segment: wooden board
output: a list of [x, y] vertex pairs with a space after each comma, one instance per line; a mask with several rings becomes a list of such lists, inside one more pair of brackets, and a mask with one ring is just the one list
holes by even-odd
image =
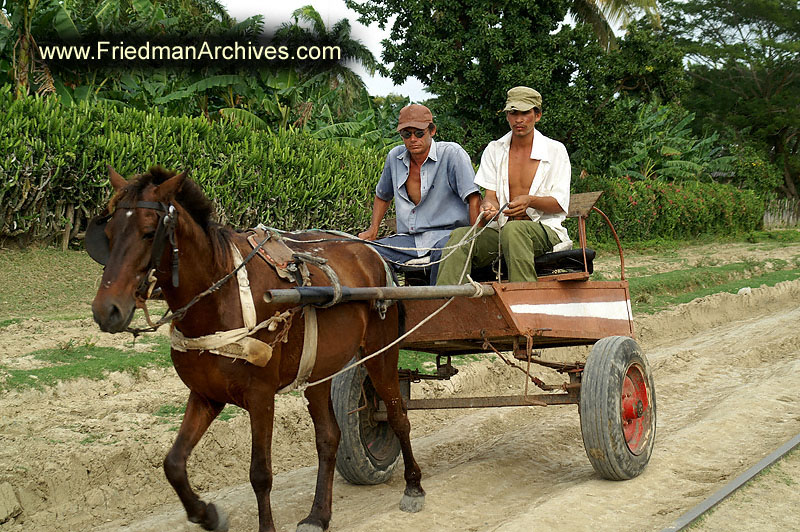
[[[613, 282], [603, 281], [541, 281], [533, 283], [492, 283], [496, 295], [482, 299], [457, 298], [444, 310], [408, 337], [400, 347], [438, 353], [453, 352], [483, 352], [482, 343], [485, 338], [507, 349], [514, 340], [531, 334], [537, 347], [551, 347], [567, 345], [589, 345], [604, 337], [618, 335], [634, 337], [634, 332], [628, 285], [626, 281]], [[407, 331], [419, 323], [441, 306], [446, 299], [405, 301]]]

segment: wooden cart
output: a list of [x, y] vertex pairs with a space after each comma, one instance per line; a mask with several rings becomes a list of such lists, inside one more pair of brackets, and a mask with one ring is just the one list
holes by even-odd
[[[620, 248], [620, 281], [590, 281], [592, 252], [585, 247], [585, 220], [593, 210], [603, 216], [613, 232], [610, 220], [594, 206], [601, 193], [572, 195], [569, 216], [578, 219], [580, 248], [566, 255], [566, 270], [557, 268], [533, 283], [482, 282], [479, 295], [471, 285], [452, 287], [403, 287], [380, 289], [345, 289], [344, 299], [402, 299], [405, 307], [407, 331], [423, 321], [454, 296], [448, 307], [418, 328], [404, 340], [400, 347], [436, 354], [436, 371], [429, 374], [401, 369], [400, 374], [408, 410], [443, 408], [473, 408], [517, 406], [578, 405], [585, 450], [595, 470], [605, 479], [622, 480], [636, 477], [648, 464], [655, 440], [656, 408], [654, 385], [648, 361], [634, 339], [634, 326], [621, 246]], [[331, 393], [342, 436], [337, 458], [337, 469], [348, 481], [358, 484], [374, 484], [387, 481], [399, 460], [400, 446], [386, 419], [385, 409], [362, 366], [335, 377]], [[421, 399], [410, 397], [410, 382], [426, 379], [449, 379], [458, 372], [452, 365], [452, 356], [495, 352], [527, 373], [523, 395]], [[548, 361], [539, 354], [544, 348], [593, 345], [586, 362], [566, 363]], [[530, 374], [531, 364], [549, 367], [564, 375], [562, 383], [545, 383]], [[310, 288], [294, 289], [302, 301], [330, 301], [330, 289]], [[544, 257], [539, 263], [553, 265], [552, 257]], [[538, 393], [529, 393], [529, 385], [539, 387]], [[579, 268], [568, 266], [578, 260]]]

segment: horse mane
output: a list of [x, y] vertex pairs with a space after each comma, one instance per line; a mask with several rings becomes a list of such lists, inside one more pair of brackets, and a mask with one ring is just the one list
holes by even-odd
[[[213, 205], [196, 182], [187, 177], [175, 196], [175, 200], [185, 209], [208, 236], [212, 246], [213, 260], [216, 266], [221, 269], [230, 269], [232, 263], [230, 249], [231, 238], [233, 230], [217, 222], [214, 218], [215, 210]], [[159, 166], [152, 166], [148, 172], [134, 176], [126, 187], [114, 195], [109, 201], [108, 212], [112, 212], [116, 204], [125, 198], [136, 200], [149, 185], [157, 186], [178, 174], [172, 170], [167, 170]]]

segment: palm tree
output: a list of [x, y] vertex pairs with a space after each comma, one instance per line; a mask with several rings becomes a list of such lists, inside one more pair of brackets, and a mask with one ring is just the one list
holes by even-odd
[[[300, 44], [312, 42], [324, 43], [325, 45], [338, 46], [341, 52], [341, 60], [333, 65], [324, 65], [328, 87], [332, 90], [339, 90], [344, 108], [348, 110], [366, 88], [360, 76], [353, 71], [350, 65], [361, 65], [371, 76], [378, 72], [386, 74], [385, 68], [362, 42], [352, 37], [350, 22], [346, 19], [339, 20], [332, 27], [328, 28], [317, 10], [310, 4], [293, 11], [293, 23], [283, 23], [275, 35], [277, 39]], [[306, 72], [311, 75], [317, 75], [321, 72], [312, 65]], [[300, 21], [310, 24], [310, 28], [301, 26]]]
[[616, 40], [613, 31], [612, 24], [627, 25], [637, 11], [644, 11], [656, 25], [660, 25], [660, 20], [656, 0], [574, 0], [569, 9], [570, 14], [578, 21], [591, 25], [603, 48], [607, 50], [617, 47]]

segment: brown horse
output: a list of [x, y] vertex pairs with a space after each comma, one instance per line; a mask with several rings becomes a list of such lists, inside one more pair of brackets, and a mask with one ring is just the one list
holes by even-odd
[[[115, 191], [104, 216], [105, 268], [92, 308], [95, 320], [104, 332], [120, 332], [128, 328], [152, 264], [157, 282], [171, 311], [179, 309], [234, 269], [233, 246], [245, 257], [253, 250], [243, 235], [210, 220], [214, 209], [197, 184], [185, 176], [157, 168], [128, 181], [109, 167], [111, 183]], [[189, 485], [186, 460], [208, 427], [228, 402], [249, 412], [252, 435], [250, 481], [258, 500], [259, 532], [275, 531], [270, 505], [271, 473], [271, 447], [275, 392], [292, 383], [298, 374], [306, 326], [298, 309], [265, 303], [260, 296], [269, 289], [297, 286], [281, 277], [265, 262], [257, 257], [245, 264], [259, 322], [288, 310], [288, 319], [250, 335], [272, 347], [271, 357], [264, 367], [199, 350], [170, 350], [175, 369], [190, 391], [185, 414], [177, 437], [163, 464], [166, 476], [186, 509], [188, 519], [208, 530], [227, 530], [227, 518], [219, 507], [203, 502]], [[398, 305], [389, 306], [384, 317], [368, 302], [351, 302], [317, 309], [318, 353], [309, 382], [324, 378], [342, 369], [353, 356], [371, 353], [390, 343], [399, 333]], [[310, 514], [298, 524], [297, 531], [326, 531], [331, 517], [333, 475], [340, 432], [335, 418], [328, 381], [304, 389], [315, 432], [319, 465], [314, 499]], [[413, 457], [409, 436], [410, 426], [402, 402], [397, 370], [398, 350], [397, 346], [364, 363], [376, 390], [387, 406], [389, 423], [399, 439], [404, 460], [406, 486], [400, 509], [418, 512], [424, 501], [420, 470]], [[357, 242], [318, 242], [332, 236], [319, 232], [292, 234], [295, 240], [316, 240], [308, 243], [291, 243], [292, 250], [324, 256], [345, 286], [384, 286], [386, 272], [376, 252]], [[172, 326], [188, 339], [241, 328], [246, 324], [236, 275], [217, 290], [200, 299], [182, 314], [178, 312]], [[312, 285], [330, 285], [329, 278], [320, 268], [308, 265]]]

